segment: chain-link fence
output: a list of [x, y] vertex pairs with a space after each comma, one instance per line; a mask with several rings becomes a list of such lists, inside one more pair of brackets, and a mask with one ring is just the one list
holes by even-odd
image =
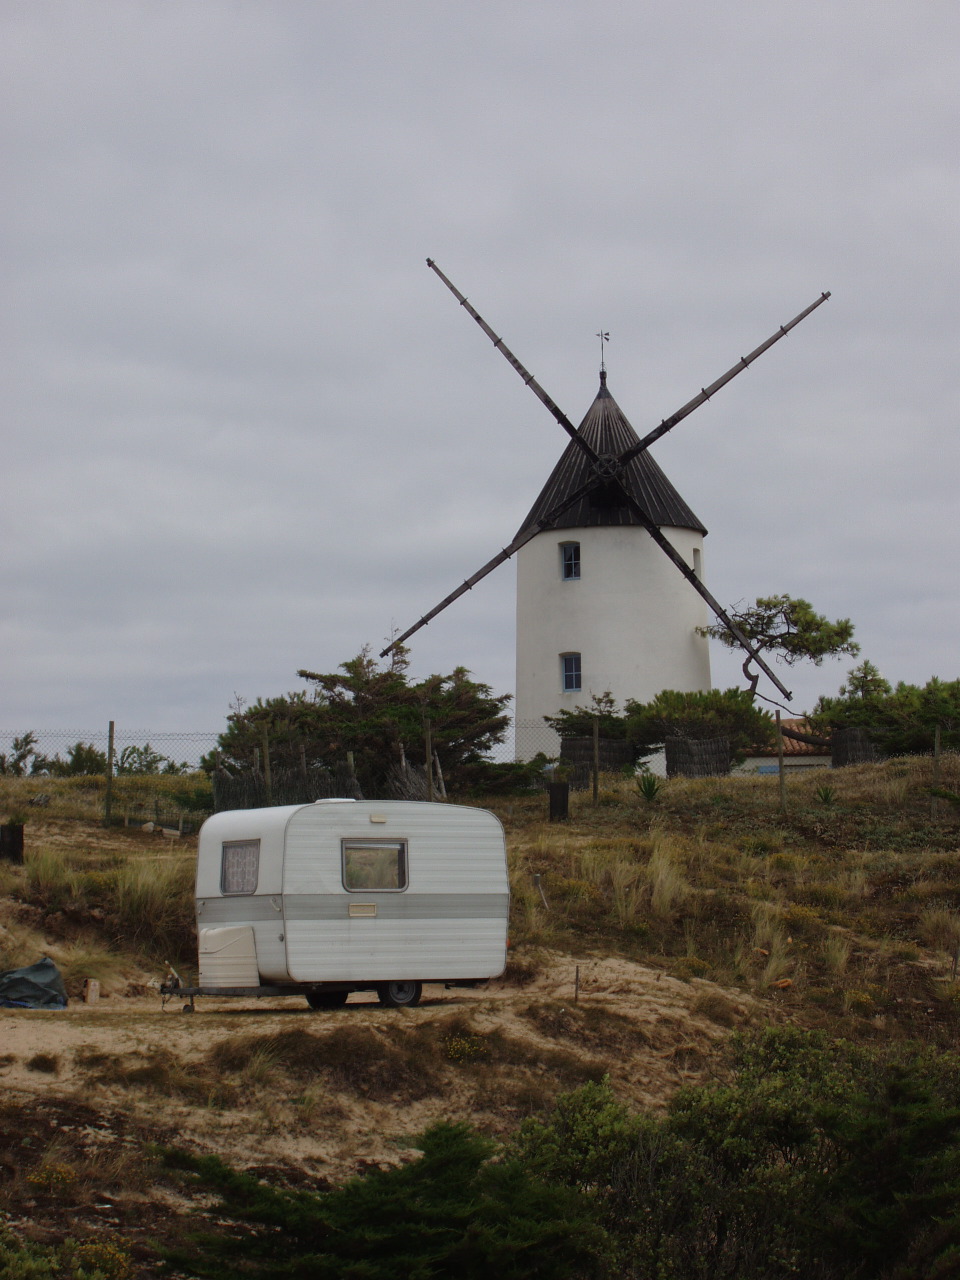
[[[0, 729], [0, 772], [30, 773], [57, 772], [73, 760], [80, 766], [73, 772], [96, 772], [94, 755], [102, 758], [104, 767], [109, 744], [109, 725], [96, 729], [74, 730], [28, 730]], [[116, 726], [114, 730], [114, 770], [115, 774], [188, 772], [198, 769], [202, 758], [216, 752], [220, 733], [216, 731], [160, 731]], [[542, 720], [511, 722], [503, 741], [491, 747], [486, 756], [492, 763], [502, 764], [515, 760], [531, 760], [540, 756], [552, 761], [571, 754], [568, 748], [563, 747], [559, 735]], [[417, 759], [417, 747], [407, 752]]]
[[[217, 750], [219, 731], [160, 731], [116, 726], [114, 733], [114, 767], [117, 772], [154, 772], [195, 770], [199, 767], [201, 758]], [[30, 741], [18, 768], [25, 766], [26, 773], [44, 771], [49, 763], [68, 764], [78, 745], [106, 758], [109, 742], [109, 728], [106, 724], [99, 729], [53, 730], [0, 729], [0, 757], [8, 767], [18, 754], [18, 745]], [[541, 755], [553, 760], [560, 756], [560, 737], [541, 720], [517, 722], [511, 725], [503, 741], [489, 749], [488, 758], [495, 763], [505, 763], [518, 758], [528, 760]]]
[[[264, 761], [258, 749], [250, 768], [220, 761], [217, 751], [220, 734], [215, 731], [159, 731], [113, 726], [112, 782], [98, 801], [106, 814], [127, 822], [151, 821], [163, 825], [175, 819], [182, 829], [184, 810], [192, 821], [192, 810], [252, 807], [264, 804], [302, 803], [319, 797], [360, 795], [351, 752], [327, 769], [302, 762], [301, 768], [285, 766], [282, 757]], [[111, 726], [90, 730], [0, 730], [0, 776], [39, 780], [47, 776], [106, 778]], [[505, 764], [517, 759], [557, 761], [574, 790], [591, 786], [594, 756], [593, 739], [562, 740], [543, 720], [512, 723], [505, 738], [485, 755], [490, 764]], [[413, 747], [375, 797], [416, 798], [430, 794], [445, 797], [443, 755], [434, 751], [435, 779], [430, 784], [418, 747]], [[630, 766], [627, 744], [600, 740], [600, 770], [618, 772]], [[185, 776], [198, 770], [205, 757], [210, 778], [205, 795], [181, 792], [192, 784]], [[183, 781], [168, 795], [154, 789], [140, 793], [151, 777]], [[41, 793], [24, 801], [30, 805], [47, 802]], [[555, 775], [549, 767], [542, 776], [543, 786]]]
[[[0, 730], [0, 772], [34, 773], [57, 772], [75, 765], [74, 772], [96, 772], [97, 757], [101, 758], [105, 767], [109, 743], [109, 724], [93, 730]], [[114, 730], [114, 770], [118, 773], [154, 773], [189, 772], [199, 768], [201, 758], [216, 749], [219, 735], [214, 731], [179, 732], [118, 728]]]

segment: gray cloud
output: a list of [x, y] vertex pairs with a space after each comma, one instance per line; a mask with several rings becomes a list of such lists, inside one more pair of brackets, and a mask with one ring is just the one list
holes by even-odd
[[[99, 724], [109, 718], [166, 728], [218, 728], [235, 689], [248, 698], [296, 687], [297, 666], [327, 669], [416, 618], [510, 539], [565, 443], [555, 425], [422, 264], [433, 255], [575, 421], [596, 392], [596, 328], [610, 329], [610, 386], [638, 430], [652, 426], [827, 288], [834, 298], [656, 449], [656, 457], [710, 530], [706, 566], [714, 594], [730, 602], [784, 589], [855, 621], [865, 651], [892, 680], [956, 676], [956, 489], [958, 168], [955, 148], [960, 20], [952, 3], [781, 7], [604, 3], [283, 5], [11, 2], [0, 14], [0, 144], [5, 152], [3, 434], [0, 720], [12, 727]], [[512, 688], [513, 578], [505, 567], [415, 638], [414, 673], [466, 665], [501, 692]], [[793, 675], [800, 706], [836, 688], [848, 663]], [[716, 683], [734, 683], [737, 661], [717, 655]]]

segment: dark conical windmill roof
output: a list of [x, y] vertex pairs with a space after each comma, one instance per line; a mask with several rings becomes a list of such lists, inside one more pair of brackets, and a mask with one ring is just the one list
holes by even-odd
[[[625, 486], [655, 525], [692, 529], [705, 534], [706, 529], [646, 450], [627, 464], [621, 478]], [[606, 374], [602, 372], [599, 393], [579, 426], [579, 433], [598, 455], [621, 455], [640, 439], [606, 387]], [[591, 479], [591, 462], [581, 448], [571, 440], [519, 530], [517, 536], [545, 517], [550, 510]], [[597, 490], [570, 507], [549, 526], [555, 528], [568, 528], [613, 525], [636, 525], [640, 523], [633, 510], [612, 500], [610, 489], [598, 486]]]

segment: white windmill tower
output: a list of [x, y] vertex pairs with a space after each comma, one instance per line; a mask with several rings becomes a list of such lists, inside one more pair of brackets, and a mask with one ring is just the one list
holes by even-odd
[[[591, 696], [610, 692], [621, 705], [628, 697], [646, 703], [664, 688], [689, 691], [710, 689], [708, 641], [696, 631], [708, 623], [705, 600], [686, 583], [653, 540], [632, 507], [621, 500], [625, 488], [700, 580], [705, 528], [646, 450], [624, 464], [615, 485], [596, 485], [542, 528], [544, 517], [582, 489], [590, 477], [591, 461], [577, 441], [571, 441], [517, 533], [518, 538], [533, 529], [535, 536], [520, 548], [517, 558], [516, 684], [515, 721], [517, 757], [524, 760], [542, 751], [555, 756], [560, 744], [546, 729], [543, 716], [590, 702]], [[599, 392], [578, 429], [578, 436], [601, 458], [617, 458], [640, 441], [606, 386], [606, 371], [601, 368]]]
[[609, 690], [616, 699], [648, 700], [665, 687], [688, 691], [710, 688], [707, 642], [695, 632], [706, 620], [704, 601], [789, 702], [792, 696], [702, 582], [702, 540], [706, 530], [647, 452], [650, 446], [762, 354], [830, 296], [827, 292], [644, 437], [639, 438], [607, 389], [604, 371], [597, 396], [578, 430], [431, 259], [428, 263], [572, 439], [513, 541], [381, 652], [385, 656], [499, 565], [519, 551], [517, 581], [517, 756], [524, 759], [545, 748], [544, 716]]

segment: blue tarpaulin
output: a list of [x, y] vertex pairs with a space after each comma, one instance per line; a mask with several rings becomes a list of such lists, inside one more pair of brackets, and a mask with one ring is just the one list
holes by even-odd
[[33, 965], [0, 973], [0, 1007], [36, 1009], [61, 1009], [67, 1006], [67, 995], [60, 972], [52, 960], [45, 957]]

